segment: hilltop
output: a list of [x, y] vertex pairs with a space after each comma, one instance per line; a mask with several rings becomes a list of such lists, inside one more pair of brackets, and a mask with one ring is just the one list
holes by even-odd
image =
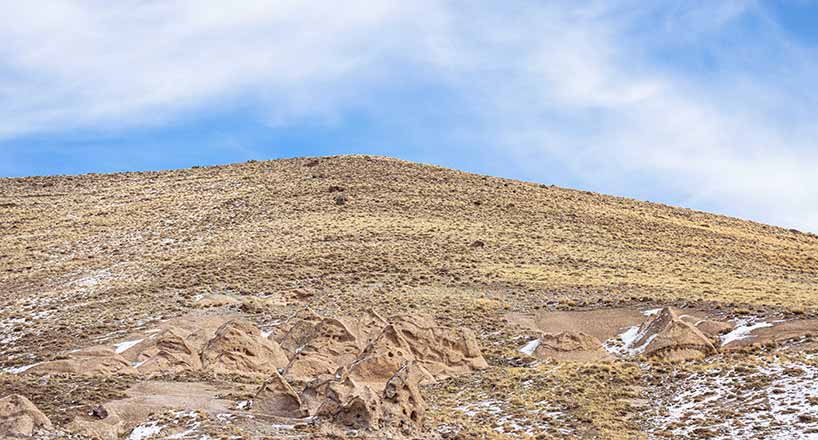
[[[23, 390], [58, 425], [80, 411], [53, 396], [73, 387], [83, 405], [94, 406], [121, 394], [134, 380], [116, 375], [78, 381], [63, 375], [44, 385], [29, 376], [11, 373], [73, 350], [109, 341], [200, 311], [203, 297], [215, 301], [208, 314], [236, 313], [266, 329], [308, 307], [323, 316], [351, 316], [368, 309], [384, 315], [428, 314], [440, 327], [473, 329], [490, 368], [423, 386], [430, 404], [425, 428], [443, 436], [448, 429], [520, 436], [522, 432], [496, 429], [509, 406], [482, 395], [490, 384], [528, 404], [556, 401], [548, 436], [637, 436], [660, 428], [638, 408], [638, 401], [660, 392], [655, 383], [662, 374], [677, 374], [679, 370], [645, 372], [635, 360], [619, 359], [587, 364], [535, 362], [518, 352], [519, 346], [551, 328], [555, 312], [573, 323], [554, 332], [572, 330], [575, 314], [617, 309], [625, 327], [640, 324], [644, 310], [671, 307], [734, 326], [778, 320], [811, 322], [818, 310], [818, 236], [807, 233], [692, 210], [540, 184], [479, 175], [382, 157], [343, 156], [289, 159], [157, 172], [0, 179], [0, 328], [4, 342], [0, 348], [0, 396]], [[467, 417], [471, 408], [452, 415], [451, 409], [489, 401], [486, 420]], [[620, 331], [576, 328], [604, 342]], [[759, 362], [743, 357], [729, 365]], [[560, 397], [559, 390], [573, 389], [572, 397]], [[536, 396], [521, 383], [537, 384]], [[670, 310], [664, 319], [681, 322]], [[99, 393], [100, 382], [110, 394]]]

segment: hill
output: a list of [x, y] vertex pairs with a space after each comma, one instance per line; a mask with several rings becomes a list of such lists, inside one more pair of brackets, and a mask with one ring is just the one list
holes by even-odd
[[[446, 421], [441, 408], [464, 406], [464, 401], [485, 402], [479, 395], [493, 379], [527, 402], [549, 400], [559, 393], [528, 396], [519, 383], [544, 380], [552, 386], [581, 386], [547, 432], [557, 436], [563, 427], [576, 436], [650, 432], [650, 423], [634, 406], [655, 377], [643, 373], [635, 361], [616, 361], [615, 368], [572, 364], [548, 375], [521, 360], [518, 338], [535, 337], [550, 320], [544, 314], [673, 307], [719, 317], [722, 321], [810, 320], [818, 308], [818, 237], [811, 234], [681, 208], [520, 181], [477, 175], [382, 157], [348, 156], [292, 159], [160, 172], [0, 179], [0, 327], [4, 342], [0, 348], [0, 366], [11, 370], [116, 337], [199, 310], [196, 303], [205, 297], [227, 301], [217, 305], [266, 326], [308, 307], [325, 316], [349, 316], [369, 308], [384, 316], [419, 313], [433, 317], [440, 326], [475, 330], [490, 370], [426, 386], [433, 405], [428, 416], [434, 432], [443, 436], [440, 426], [453, 425], [507, 435], [493, 421]], [[66, 402], [46, 399], [78, 384], [69, 377], [36, 386], [24, 375], [6, 374], [0, 382], [0, 395], [28, 388], [33, 400], [51, 419], [65, 413]], [[83, 405], [98, 404], [96, 379], [86, 382]]]

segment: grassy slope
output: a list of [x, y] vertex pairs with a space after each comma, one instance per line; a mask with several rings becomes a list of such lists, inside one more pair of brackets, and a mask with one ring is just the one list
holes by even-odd
[[[252, 294], [279, 293], [295, 301], [308, 301], [329, 309], [358, 308], [363, 302], [389, 310], [410, 307], [445, 307], [474, 294], [516, 311], [560, 300], [565, 304], [626, 301], [638, 299], [695, 301], [703, 300], [769, 308], [815, 308], [818, 302], [818, 237], [746, 221], [633, 200], [466, 173], [391, 159], [350, 156], [317, 159], [295, 159], [153, 173], [0, 179], [0, 205], [4, 214], [0, 227], [0, 279], [7, 304], [34, 293], [51, 292], [62, 300], [77, 301], [71, 310], [52, 310], [52, 316], [70, 333], [102, 331], [107, 324], [125, 325], [146, 315], [179, 312], [183, 299], [198, 292], [227, 289]], [[348, 203], [336, 206], [331, 186], [342, 186]], [[66, 297], [78, 288], [86, 290], [79, 298]], [[479, 239], [485, 247], [472, 247]]]

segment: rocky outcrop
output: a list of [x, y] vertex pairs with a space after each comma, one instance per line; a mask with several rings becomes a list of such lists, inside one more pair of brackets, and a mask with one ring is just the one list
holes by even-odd
[[104, 375], [109, 375], [117, 373], [122, 374], [136, 374], [136, 371], [130, 362], [109, 348], [101, 348], [97, 347], [68, 354], [64, 359], [59, 359], [38, 364], [26, 370], [27, 373], [35, 374], [48, 373], [59, 373], [85, 375], [95, 376]]
[[258, 389], [253, 399], [254, 407], [262, 413], [280, 417], [297, 418], [306, 416], [307, 412], [304, 408], [300, 397], [293, 388], [281, 375], [276, 372]]
[[0, 438], [7, 439], [28, 438], [40, 431], [54, 429], [47, 416], [43, 413], [29, 400], [25, 397], [20, 395], [10, 395], [0, 399]]
[[224, 373], [253, 374], [261, 374], [270, 375], [276, 373], [278, 369], [286, 367], [289, 361], [286, 354], [277, 343], [262, 337], [259, 329], [250, 323], [237, 320], [231, 320], [218, 329], [214, 338], [210, 340], [202, 352], [201, 359], [203, 368], [208, 371]]
[[402, 428], [409, 427], [422, 423], [425, 415], [425, 402], [419, 389], [419, 385], [423, 377], [420, 370], [414, 362], [410, 362], [403, 367], [388, 380], [383, 390], [383, 403], [384, 411], [389, 417], [389, 422]]
[[418, 388], [422, 376], [415, 363], [410, 362], [401, 367], [392, 377], [381, 383], [374, 382], [364, 383], [354, 380], [345, 369], [340, 370], [337, 377], [329, 380], [317, 380], [309, 384], [302, 394], [305, 410], [312, 416], [327, 418], [338, 424], [355, 429], [382, 429], [387, 428], [412, 429], [422, 424], [425, 412], [425, 403]]
[[309, 334], [295, 350], [292, 361], [287, 368], [287, 377], [297, 380], [307, 380], [318, 377], [333, 375], [339, 366], [351, 364], [358, 356], [362, 349], [362, 335], [348, 323], [339, 319], [329, 318], [324, 318], [314, 324], [310, 330]]
[[117, 440], [120, 435], [124, 433], [125, 429], [123, 421], [116, 415], [112, 414], [101, 420], [92, 420], [79, 417], [75, 419], [65, 428], [70, 432], [94, 439], [103, 440]]
[[135, 363], [140, 373], [170, 373], [200, 369], [202, 365], [198, 349], [181, 329], [172, 327], [159, 334], [156, 338], [155, 344], [144, 350], [138, 355], [138, 359], [142, 359]]
[[606, 350], [599, 339], [582, 332], [570, 332], [566, 331], [555, 334], [548, 333], [542, 334], [538, 340], [538, 345], [532, 354], [537, 358], [572, 361], [591, 361], [613, 359], [612, 355]]
[[635, 351], [643, 353], [647, 357], [659, 358], [664, 360], [675, 361], [694, 359], [700, 359], [717, 352], [716, 348], [708, 337], [692, 324], [680, 318], [673, 309], [665, 307], [656, 316], [642, 324], [635, 339], [631, 345]]
[[393, 318], [367, 346], [350, 369], [350, 375], [360, 381], [374, 380], [381, 381], [386, 380], [408, 362], [414, 362], [423, 377], [422, 381], [433, 381], [437, 379], [463, 374], [482, 369], [488, 366], [480, 351], [475, 335], [469, 328], [454, 329], [437, 326], [431, 318], [420, 316], [399, 316]]
[[[240, 319], [215, 320], [203, 318], [201, 327], [196, 329], [195, 320], [173, 324], [110, 347], [71, 353], [67, 359], [49, 362], [32, 368], [33, 371], [106, 375], [117, 373], [156, 375], [196, 371], [253, 376], [266, 379], [253, 396], [253, 411], [268, 417], [298, 419], [308, 416], [328, 419], [340, 425], [357, 429], [395, 428], [406, 431], [423, 423], [425, 404], [419, 387], [422, 383], [472, 372], [488, 366], [481, 353], [475, 334], [470, 329], [441, 327], [430, 317], [407, 315], [385, 319], [371, 310], [353, 318], [323, 317], [305, 309], [264, 336], [255, 325]], [[109, 416], [101, 420], [78, 418], [69, 427], [75, 432], [99, 438], [116, 438], [123, 430], [122, 414], [143, 411], [145, 402], [133, 400], [130, 409], [112, 408]]]

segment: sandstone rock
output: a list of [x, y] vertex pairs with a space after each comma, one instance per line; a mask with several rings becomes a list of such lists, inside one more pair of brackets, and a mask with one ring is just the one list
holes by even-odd
[[445, 327], [437, 326], [431, 318], [417, 315], [406, 315], [392, 318], [395, 328], [408, 344], [412, 354], [417, 363], [437, 378], [441, 378], [470, 373], [476, 370], [486, 369], [488, 365], [481, 353], [476, 336], [472, 330], [467, 328], [456, 329]]
[[468, 328], [452, 329], [438, 326], [428, 317], [407, 315], [390, 318], [390, 323], [368, 345], [350, 368], [350, 375], [358, 381], [366, 382], [370, 381], [381, 382], [388, 380], [406, 363], [414, 361], [423, 378], [422, 382], [431, 382], [438, 379], [467, 373], [486, 368], [487, 364], [481, 353], [474, 333]]
[[715, 344], [719, 344], [720, 336], [733, 330], [734, 326], [730, 323], [712, 320], [699, 320], [693, 325], [712, 340]]
[[26, 397], [19, 395], [10, 395], [0, 399], [0, 438], [6, 439], [23, 438], [30, 437], [37, 432], [43, 430], [51, 430], [53, 427], [49, 419], [30, 401]]
[[320, 323], [323, 318], [307, 308], [300, 311], [283, 325], [279, 326], [271, 336], [271, 338], [278, 342], [282, 348], [288, 353], [291, 358], [304, 346], [315, 333], [315, 327]]
[[359, 335], [352, 332], [348, 324], [342, 320], [331, 318], [324, 318], [313, 326], [310, 336], [301, 346], [297, 348], [291, 363], [287, 368], [286, 376], [298, 380], [307, 380], [333, 374], [341, 366], [350, 364], [357, 358], [362, 349]]
[[639, 330], [638, 335], [632, 346], [638, 348], [647, 356], [672, 361], [677, 361], [702, 358], [708, 355], [716, 353], [716, 349], [707, 336], [689, 322], [682, 320], [674, 310], [666, 307], [650, 320], [643, 323]]
[[262, 337], [259, 329], [251, 324], [243, 321], [233, 320], [227, 322], [219, 328], [214, 338], [210, 340], [202, 352], [201, 357], [203, 368], [206, 370], [225, 373], [271, 375], [277, 372], [277, 369], [286, 367], [288, 363], [286, 354], [277, 343]]
[[274, 298], [266, 298], [251, 296], [246, 296], [241, 298], [240, 303], [241, 303], [240, 308], [244, 311], [250, 313], [259, 313], [271, 310], [284, 305], [283, 302]]
[[172, 327], [157, 335], [155, 345], [139, 354], [139, 360], [135, 366], [140, 373], [167, 373], [197, 370], [201, 369], [202, 365], [198, 351], [188, 340], [184, 331]]
[[561, 332], [556, 334], [544, 333], [539, 339], [539, 344], [532, 354], [538, 358], [573, 361], [588, 361], [613, 359], [613, 356], [605, 350], [601, 341], [594, 337], [582, 332]]
[[302, 408], [302, 403], [299, 396], [292, 387], [281, 375], [276, 372], [259, 388], [254, 398], [254, 408], [266, 414], [282, 417], [299, 418], [307, 415], [306, 410]]
[[[354, 363], [350, 366], [349, 373], [356, 381], [366, 382], [384, 383], [391, 377], [405, 364], [415, 359], [412, 349], [400, 330], [391, 324], [383, 328], [379, 335], [369, 344]], [[424, 369], [424, 375], [427, 381], [434, 381], [434, 376]]]
[[311, 416], [323, 417], [345, 426], [357, 429], [379, 429], [382, 416], [380, 399], [370, 386], [357, 383], [342, 369], [334, 379], [314, 381], [307, 386], [301, 396], [303, 402], [306, 409]]
[[419, 385], [422, 378], [422, 373], [413, 361], [405, 365], [391, 378], [386, 383], [383, 393], [383, 411], [388, 422], [401, 428], [413, 428], [423, 424], [425, 413], [425, 402], [419, 389]]

